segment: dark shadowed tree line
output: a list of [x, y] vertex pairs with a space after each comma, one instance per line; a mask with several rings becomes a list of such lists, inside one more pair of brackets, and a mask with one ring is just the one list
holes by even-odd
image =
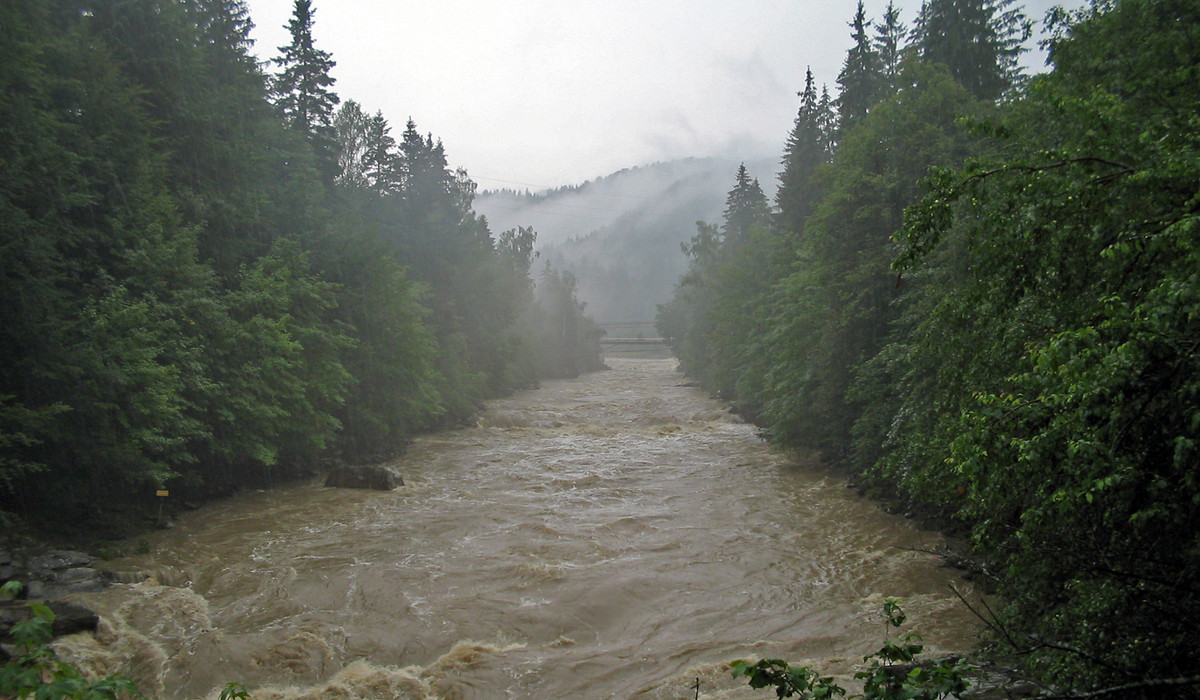
[[384, 117], [334, 93], [331, 56], [313, 45], [310, 0], [296, 0], [288, 42], [268, 68], [251, 56], [250, 21], [243, 0], [14, 0], [0, 4], [0, 454], [0, 512], [7, 527], [15, 516], [46, 526], [86, 521], [95, 529], [115, 505], [146, 503], [164, 486], [181, 495], [211, 493], [300, 473], [327, 459], [366, 460], [396, 453], [414, 432], [460, 423], [478, 410], [481, 400], [536, 381], [598, 368], [597, 334], [565, 281], [548, 271], [549, 285], [535, 286], [532, 229], [493, 234], [472, 209], [475, 186], [464, 171], [449, 169], [443, 144], [409, 122], [397, 137]]
[[850, 22], [852, 44], [832, 98], [807, 77], [773, 207], [740, 171], [721, 227], [703, 223], [687, 250], [692, 266], [658, 317], [686, 372], [754, 418], [771, 438], [785, 445], [816, 449], [863, 485], [895, 494], [967, 533], [1005, 605], [989, 619], [998, 640], [1059, 692], [1115, 689], [1105, 697], [1194, 697], [1200, 668], [1200, 346], [1200, 5], [1186, 0], [1097, 0], [1079, 11], [1056, 10], [1047, 17], [1050, 72], [1022, 78], [1015, 61], [1030, 24], [1008, 1], [929, 0], [909, 30], [892, 7], [876, 22], [859, 9]]

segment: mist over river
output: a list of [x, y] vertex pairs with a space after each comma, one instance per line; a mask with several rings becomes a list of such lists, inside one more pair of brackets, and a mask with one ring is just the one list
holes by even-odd
[[754, 656], [809, 661], [827, 672], [850, 676], [861, 657], [878, 649], [886, 633], [880, 610], [884, 597], [902, 597], [911, 624], [932, 650], [965, 651], [977, 641], [977, 625], [949, 588], [972, 589], [918, 548], [936, 549], [940, 539], [856, 496], [839, 477], [771, 449], [754, 431], [696, 388], [686, 387], [672, 360], [610, 359], [613, 368], [490, 403], [478, 426], [421, 437], [395, 465], [408, 483], [392, 493], [323, 488], [317, 483], [247, 494], [183, 515], [176, 527], [150, 537], [150, 554], [108, 563], [115, 571], [149, 571], [154, 579], [79, 597], [102, 614], [101, 632], [60, 641], [60, 654], [99, 672], [127, 672], [153, 698], [195, 698], [216, 695], [228, 680], [243, 682], [257, 698], [692, 698], [697, 677], [702, 698], [766, 698], [772, 691], [753, 691], [728, 677], [727, 661]]

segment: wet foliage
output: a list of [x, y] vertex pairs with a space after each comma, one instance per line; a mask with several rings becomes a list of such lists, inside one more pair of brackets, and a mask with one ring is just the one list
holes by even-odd
[[[869, 488], [892, 493], [969, 535], [1007, 604], [988, 619], [1000, 642], [1026, 662], [1026, 669], [1063, 692], [1117, 688], [1124, 698], [1191, 692], [1200, 673], [1194, 650], [1200, 639], [1200, 496], [1198, 320], [1200, 316], [1199, 204], [1200, 8], [1177, 0], [1113, 0], [1049, 16], [1051, 70], [1029, 80], [1012, 73], [1010, 43], [1027, 25], [1003, 3], [928, 2], [904, 61], [879, 102], [830, 127], [825, 102], [809, 81], [785, 158], [785, 176], [807, 186], [781, 188], [774, 220], [739, 241], [705, 225], [691, 246], [692, 267], [659, 318], [688, 372], [752, 416], [780, 443], [819, 449]], [[934, 22], [969, 21], [985, 18], [997, 42], [990, 63], [935, 43], [965, 36], [966, 27], [933, 32]], [[866, 72], [863, 17], [851, 23], [857, 43], [840, 81], [845, 95]]]
[[[11, 659], [6, 655], [0, 669], [0, 692], [4, 698], [50, 700], [110, 700], [143, 698], [134, 682], [122, 675], [113, 675], [98, 679], [87, 678], [75, 665], [62, 661], [49, 646], [55, 615], [44, 602], [30, 602], [30, 618], [15, 623], [10, 632], [11, 642], [15, 654]], [[0, 601], [9, 600], [19, 595], [20, 585], [12, 580], [0, 588]]]
[[[332, 56], [312, 47], [313, 7], [299, 0], [274, 75], [250, 55], [249, 16], [240, 0], [17, 0], [0, 6], [0, 328], [0, 508], [38, 525], [103, 534], [107, 518], [123, 506], [153, 510], [159, 488], [185, 499], [301, 474], [327, 460], [359, 461], [394, 454], [415, 433], [470, 419], [484, 399], [553, 375], [593, 369], [598, 348], [568, 284], [534, 292], [531, 228], [494, 235], [471, 208], [475, 186], [464, 171], [451, 171], [442, 144], [410, 122], [397, 142], [382, 114], [371, 115], [333, 93]], [[524, 330], [553, 321], [582, 329], [576, 338]], [[538, 361], [564, 352], [571, 360]]]
[[[940, 700], [956, 696], [969, 688], [968, 676], [970, 669], [967, 664], [943, 659], [915, 663], [924, 649], [920, 636], [911, 631], [897, 637], [887, 639], [877, 652], [862, 658], [865, 666], [853, 676], [863, 684], [863, 693], [851, 696], [863, 700]], [[752, 689], [773, 688], [778, 698], [796, 697], [805, 700], [830, 700], [847, 695], [847, 690], [839, 685], [833, 677], [822, 676], [810, 667], [794, 665], [779, 659], [762, 659], [754, 662], [739, 659], [731, 663], [733, 676], [745, 678]], [[897, 600], [889, 598], [882, 607], [889, 628], [902, 626], [907, 619]]]

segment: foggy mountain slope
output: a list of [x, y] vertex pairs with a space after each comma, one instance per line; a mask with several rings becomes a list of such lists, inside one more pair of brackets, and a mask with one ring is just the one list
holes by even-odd
[[532, 226], [538, 231], [538, 244], [556, 244], [609, 226], [625, 215], [659, 198], [681, 181], [712, 175], [728, 169], [731, 183], [737, 164], [724, 159], [706, 158], [690, 158], [628, 168], [583, 183], [539, 191], [488, 190], [480, 193], [474, 203], [475, 211], [487, 217], [492, 231], [497, 232], [521, 226]]
[[[652, 321], [658, 305], [670, 298], [672, 287], [687, 265], [679, 245], [695, 236], [697, 220], [720, 222], [728, 191], [732, 188], [739, 161], [720, 158], [692, 158], [626, 169], [580, 185], [537, 193], [504, 191], [483, 191], [475, 201], [475, 211], [487, 217], [492, 231], [497, 232], [520, 226], [533, 226], [538, 235], [537, 245], [542, 261], [548, 261], [556, 270], [572, 272], [577, 277], [579, 298], [587, 304], [587, 313], [598, 321]], [[747, 168], [771, 196], [775, 187], [775, 159], [746, 161]]]

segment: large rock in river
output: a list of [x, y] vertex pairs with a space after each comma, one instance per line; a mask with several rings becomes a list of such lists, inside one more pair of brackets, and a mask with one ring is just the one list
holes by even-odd
[[377, 465], [360, 465], [356, 466], [344, 466], [336, 468], [329, 473], [325, 483], [325, 487], [352, 488], [382, 490], [391, 490], [405, 484], [401, 476], [396, 470], [389, 467]]
[[[83, 631], [96, 631], [100, 617], [93, 611], [80, 603], [56, 600], [44, 601], [54, 615], [52, 630], [53, 636], [61, 636]], [[20, 621], [31, 619], [33, 613], [28, 601], [19, 600], [15, 601], [0, 601], [0, 642], [10, 642], [10, 632], [13, 625]]]

